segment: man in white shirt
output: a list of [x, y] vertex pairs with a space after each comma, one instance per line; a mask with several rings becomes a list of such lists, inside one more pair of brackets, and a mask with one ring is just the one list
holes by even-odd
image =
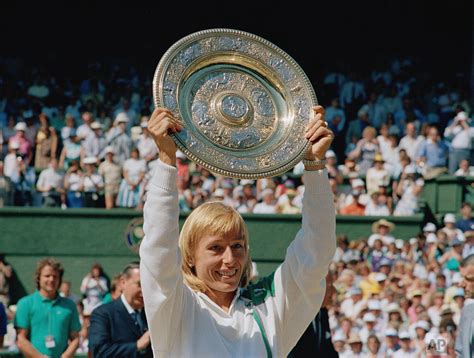
[[452, 123], [445, 128], [444, 135], [445, 137], [451, 139], [451, 146], [449, 154], [449, 173], [453, 175], [458, 168], [462, 159], [469, 160], [470, 158], [470, 153], [472, 144], [472, 140], [474, 137], [474, 128], [469, 125], [470, 120], [468, 117], [466, 112], [460, 111], [455, 117]]
[[412, 161], [415, 161], [417, 151], [419, 146], [424, 140], [423, 136], [417, 134], [416, 126], [412, 121], [406, 124], [405, 133], [407, 134], [401, 138], [399, 145], [399, 149], [404, 149]]
[[274, 193], [273, 189], [267, 188], [262, 191], [262, 202], [256, 204], [253, 210], [253, 213], [258, 214], [275, 214], [276, 212], [276, 206], [274, 200]]
[[62, 203], [65, 204], [65, 201], [63, 185], [63, 174], [58, 171], [58, 161], [54, 158], [50, 160], [48, 168], [43, 170], [40, 174], [37, 182], [36, 187], [37, 191], [42, 193], [43, 199], [43, 206], [50, 207], [54, 207], [58, 206]]

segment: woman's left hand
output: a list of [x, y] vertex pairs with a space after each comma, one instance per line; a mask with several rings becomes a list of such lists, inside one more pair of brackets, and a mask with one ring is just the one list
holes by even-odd
[[329, 149], [334, 137], [332, 130], [330, 130], [324, 116], [325, 112], [324, 108], [321, 106], [317, 106], [313, 108], [315, 115], [308, 125], [305, 134], [305, 138], [309, 140], [312, 144], [305, 156], [305, 159], [310, 160], [321, 160], [325, 159], [325, 155], [327, 150]]

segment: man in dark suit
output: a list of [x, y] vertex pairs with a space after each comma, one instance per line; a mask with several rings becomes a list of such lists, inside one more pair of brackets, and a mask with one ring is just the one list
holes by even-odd
[[122, 295], [117, 299], [111, 302], [98, 307], [92, 313], [89, 334], [89, 350], [92, 354], [94, 358], [117, 357], [153, 357], [149, 333], [144, 310], [143, 298], [141, 289], [139, 263], [132, 263], [125, 268], [121, 279], [121, 283], [123, 288]]
[[326, 291], [320, 311], [310, 324], [288, 356], [288, 358], [309, 357], [326, 357], [335, 358], [339, 357], [338, 353], [335, 350], [332, 342], [329, 321], [328, 311], [327, 307], [331, 304], [333, 294], [335, 293], [335, 289], [333, 285], [333, 280], [332, 275], [329, 271], [326, 277]]

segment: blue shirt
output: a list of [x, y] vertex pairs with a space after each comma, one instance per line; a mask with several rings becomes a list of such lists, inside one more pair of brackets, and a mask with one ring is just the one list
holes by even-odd
[[441, 140], [435, 143], [429, 140], [422, 143], [418, 152], [417, 159], [421, 157], [426, 157], [426, 165], [429, 167], [447, 167], [447, 158], [449, 150], [448, 146], [445, 142]]

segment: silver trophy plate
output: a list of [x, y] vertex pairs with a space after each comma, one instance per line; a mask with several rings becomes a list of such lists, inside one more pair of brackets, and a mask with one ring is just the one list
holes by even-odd
[[285, 52], [270, 42], [253, 34], [231, 29], [210, 29], [191, 34], [176, 42], [162, 57], [156, 69], [153, 84], [154, 103], [156, 107], [167, 107], [182, 123], [185, 129], [172, 136], [178, 148], [190, 159], [216, 174], [237, 178], [254, 179], [276, 176], [285, 173], [301, 161], [310, 144], [304, 137], [305, 128], [314, 114], [312, 109], [317, 103], [315, 92], [307, 76], [298, 64]]

